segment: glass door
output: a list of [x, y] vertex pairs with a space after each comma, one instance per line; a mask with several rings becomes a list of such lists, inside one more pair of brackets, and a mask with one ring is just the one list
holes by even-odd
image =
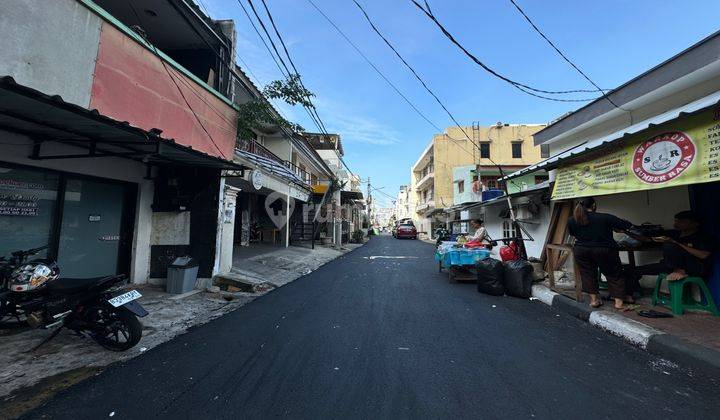
[[0, 164], [0, 256], [10, 257], [11, 252], [47, 246], [49, 247], [34, 257], [43, 258], [48, 256], [53, 248], [53, 230], [59, 185], [59, 177], [55, 174]]
[[121, 243], [124, 239], [122, 229], [125, 189], [124, 185], [86, 179], [67, 178], [63, 201], [58, 253], [58, 261], [62, 277], [96, 277], [117, 274]]

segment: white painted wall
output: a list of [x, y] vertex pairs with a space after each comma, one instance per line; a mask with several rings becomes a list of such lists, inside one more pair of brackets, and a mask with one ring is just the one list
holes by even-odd
[[[539, 203], [539, 199], [535, 197], [534, 201], [539, 204], [540, 211], [530, 223], [524, 223], [523, 226], [534, 240], [525, 242], [526, 250], [528, 257], [540, 258], [548, 231], [551, 212], [551, 206], [546, 205]], [[469, 214], [469, 218], [480, 218], [484, 220], [484, 224], [487, 231], [491, 238], [496, 239], [503, 237], [503, 222], [511, 219], [504, 219], [499, 216], [501, 212], [507, 208], [507, 201], [501, 201], [485, 206], [482, 211], [477, 210], [473, 211]], [[513, 205], [526, 202], [530, 199], [527, 196], [513, 199]], [[492, 257], [499, 258], [499, 248], [504, 245], [501, 243], [492, 250]]]
[[102, 20], [75, 0], [7, 0], [2, 2], [0, 16], [0, 49], [2, 56], [0, 63], [0, 76], [11, 76], [19, 83], [52, 95], [61, 95], [65, 101], [85, 107], [89, 106]]
[[220, 237], [218, 273], [229, 273], [232, 268], [233, 259], [234, 237], [234, 230], [237, 195], [241, 189], [231, 186], [225, 185], [224, 189], [224, 193], [222, 211], [218, 225], [218, 237]]
[[[674, 216], [678, 212], [690, 209], [689, 194], [686, 186], [655, 190], [626, 193], [595, 197], [599, 212], [610, 213], [636, 224], [646, 223], [660, 224], [668, 228], [672, 228]], [[661, 258], [660, 252], [636, 252], [636, 264], [644, 264], [656, 262]], [[621, 253], [621, 258], [627, 263], [626, 253]], [[616, 234], [617, 239], [621, 236]]]
[[[153, 181], [144, 179], [145, 167], [140, 163], [126, 159], [106, 157], [102, 158], [69, 159], [36, 161], [28, 158], [32, 149], [32, 143], [27, 137], [0, 131], [0, 146], [0, 162], [7, 162], [42, 168], [129, 182], [138, 184], [138, 191], [130, 272], [131, 281], [135, 283], [146, 283], [150, 272], [150, 235], [152, 224], [152, 212], [151, 205], [153, 200], [154, 190]], [[63, 154], [82, 153], [83, 149], [63, 145], [55, 143], [47, 143], [42, 147], [43, 154]]]

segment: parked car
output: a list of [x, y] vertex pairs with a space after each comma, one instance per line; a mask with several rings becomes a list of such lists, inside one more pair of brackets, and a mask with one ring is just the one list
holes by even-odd
[[412, 222], [404, 222], [399, 224], [395, 230], [394, 236], [399, 239], [404, 238], [417, 239], [417, 230]]
[[414, 226], [412, 219], [408, 218], [404, 218], [395, 222], [394, 226], [391, 230], [393, 237], [396, 237], [397, 230], [400, 225], [409, 224]]

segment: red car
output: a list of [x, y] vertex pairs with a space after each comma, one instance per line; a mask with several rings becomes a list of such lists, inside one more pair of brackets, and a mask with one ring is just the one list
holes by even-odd
[[404, 238], [417, 239], [417, 231], [413, 223], [406, 222], [401, 224], [396, 228], [395, 237], [399, 239]]

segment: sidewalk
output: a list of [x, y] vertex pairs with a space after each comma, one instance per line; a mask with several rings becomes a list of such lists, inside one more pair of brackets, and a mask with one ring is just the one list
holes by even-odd
[[[213, 292], [195, 290], [185, 295], [172, 295], [164, 292], [164, 288], [148, 285], [132, 286], [144, 294], [140, 301], [150, 314], [141, 320], [143, 324], [143, 337], [139, 344], [126, 352], [118, 353], [105, 350], [88, 338], [80, 338], [66, 331], [34, 352], [28, 351], [44, 339], [51, 331], [24, 328], [0, 330], [0, 411], [12, 417], [6, 410], [10, 406], [37, 405], [32, 400], [50, 398], [54, 393], [101, 371], [104, 366], [132, 358], [187, 331], [190, 327], [206, 323], [244, 305], [276, 288], [288, 283], [313, 271], [322, 265], [362, 245], [358, 244], [348, 244], [340, 251], [320, 246], [313, 249], [297, 247], [270, 249], [265, 253], [237, 259], [233, 275], [254, 279], [267, 285], [256, 293], [222, 291], [213, 288]], [[21, 389], [38, 384], [39, 389], [33, 389], [26, 392], [15, 392]]]
[[[720, 376], [720, 339], [717, 333], [720, 326], [720, 318], [707, 314], [687, 312], [683, 315], [670, 318], [659, 319], [642, 317], [634, 311], [623, 312], [613, 309], [611, 303], [607, 303], [600, 309], [591, 308], [586, 302], [578, 302], [565, 295], [557, 293], [540, 284], [534, 284], [533, 289], [533, 298], [620, 337], [637, 346], [672, 362], [682, 364], [697, 371], [716, 371]], [[664, 312], [670, 311], [660, 305], [653, 307], [645, 299], [641, 299], [636, 310], [649, 309]]]

